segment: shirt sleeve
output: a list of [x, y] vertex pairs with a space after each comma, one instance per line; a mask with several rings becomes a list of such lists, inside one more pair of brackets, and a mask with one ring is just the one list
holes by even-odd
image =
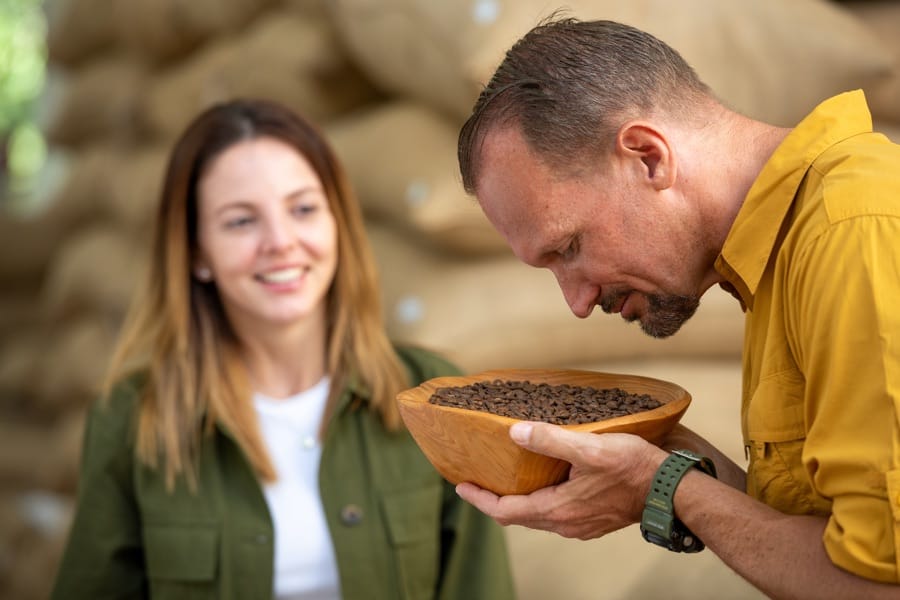
[[135, 404], [133, 397], [124, 398], [120, 392], [108, 403], [102, 402], [93, 407], [87, 416], [82, 453], [82, 461], [76, 508], [67, 543], [51, 595], [53, 599], [87, 599], [142, 598], [148, 597], [145, 578], [140, 521], [132, 484], [133, 446], [131, 442], [131, 406]]
[[863, 577], [886, 582], [900, 582], [900, 419], [900, 219], [896, 217], [868, 214], [836, 222], [799, 254], [789, 277], [797, 301], [786, 317], [802, 372], [806, 380], [805, 417], [808, 436], [803, 448], [803, 463], [817, 493], [833, 504], [822, 542], [834, 564]]

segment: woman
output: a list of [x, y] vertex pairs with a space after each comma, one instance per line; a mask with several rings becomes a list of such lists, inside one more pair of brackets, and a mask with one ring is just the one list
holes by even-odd
[[285, 108], [265, 101], [234, 101], [203, 112], [176, 143], [166, 174], [146, 290], [138, 295], [110, 367], [108, 401], [98, 404], [88, 416], [77, 511], [54, 591], [56, 598], [152, 597], [157, 598], [505, 598], [513, 596], [502, 530], [459, 498], [430, 466], [399, 421], [395, 393], [430, 377], [456, 373], [452, 365], [420, 349], [394, 349], [383, 330], [375, 272], [360, 213], [334, 155], [315, 129]]

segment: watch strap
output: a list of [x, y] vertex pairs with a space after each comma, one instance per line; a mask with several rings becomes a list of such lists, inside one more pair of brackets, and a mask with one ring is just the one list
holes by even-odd
[[702, 551], [706, 545], [696, 536], [674, 515], [674, 497], [675, 491], [682, 478], [691, 468], [696, 467], [711, 476], [716, 477], [714, 464], [707, 458], [686, 450], [675, 450], [662, 463], [654, 476], [645, 504], [640, 526], [642, 535], [646, 540], [664, 547], [672, 551], [689, 553]]

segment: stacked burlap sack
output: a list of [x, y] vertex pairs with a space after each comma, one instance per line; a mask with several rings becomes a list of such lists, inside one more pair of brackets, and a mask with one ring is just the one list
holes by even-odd
[[51, 157], [31, 214], [0, 217], [0, 415], [0, 598], [45, 598], [57, 563], [76, 486], [84, 410], [95, 396], [118, 330], [145, 265], [150, 228], [168, 150], [174, 138], [196, 113], [211, 103], [236, 96], [264, 96], [284, 102], [323, 124], [382, 97], [344, 51], [322, 2], [246, 0], [56, 0], [47, 4], [49, 67], [48, 86], [39, 103], [39, 117], [50, 146]]
[[[671, 340], [652, 340], [618, 319], [598, 314], [583, 322], [571, 315], [550, 273], [519, 264], [460, 186], [455, 157], [456, 135], [480, 89], [510, 43], [557, 6], [542, 0], [70, 0], [47, 1], [50, 72], [39, 115], [52, 152], [32, 215], [0, 215], [0, 536], [0, 598], [44, 598], [58, 554], [75, 486], [82, 418], [103, 373], [117, 331], [145, 265], [150, 225], [168, 148], [183, 126], [204, 106], [235, 96], [262, 96], [281, 101], [320, 123], [343, 161], [361, 200], [382, 274], [386, 317], [393, 338], [438, 349], [470, 371], [507, 366], [560, 366], [646, 356], [738, 356], [743, 322], [736, 302], [717, 289], [706, 296], [695, 318]], [[781, 124], [792, 124], [823, 98], [846, 89], [865, 87], [879, 123], [900, 123], [900, 41], [900, 9], [890, 1], [836, 3], [825, 0], [759, 0], [754, 3], [686, 0], [675, 7], [661, 0], [577, 0], [564, 3], [575, 17], [616, 19], [647, 29], [678, 48], [727, 103], [753, 116]]]
[[[336, 0], [331, 11], [343, 41], [365, 73], [389, 96], [389, 100], [338, 121], [328, 131], [351, 175], [372, 225], [375, 248], [384, 267], [387, 317], [394, 336], [439, 348], [469, 370], [500, 366], [591, 364], [610, 359], [657, 355], [737, 355], [743, 323], [737, 303], [718, 289], [706, 295], [697, 314], [678, 336], [664, 342], [647, 338], [637, 328], [597, 313], [584, 323], [570, 313], [551, 275], [516, 263], [473, 201], [462, 192], [455, 160], [456, 135], [484, 82], [489, 78], [509, 45], [558, 5], [541, 0], [430, 3], [412, 0]], [[900, 12], [892, 3], [851, 3], [850, 8], [881, 11], [870, 20], [895, 24], [875, 29], [841, 5], [821, 0], [762, 0], [751, 3], [687, 0], [674, 9], [665, 1], [570, 0], [562, 14], [622, 21], [652, 32], [678, 49], [727, 104], [756, 118], [783, 125], [794, 124], [825, 97], [860, 86], [872, 91], [873, 110], [880, 120], [898, 120], [897, 65], [900, 59], [895, 32]]]

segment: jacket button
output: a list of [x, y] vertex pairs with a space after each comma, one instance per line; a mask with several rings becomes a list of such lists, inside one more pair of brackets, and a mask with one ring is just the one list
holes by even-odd
[[269, 539], [267, 535], [263, 533], [259, 533], [254, 536], [254, 542], [260, 545], [263, 545], [268, 543]]
[[360, 523], [363, 518], [363, 512], [361, 508], [354, 504], [348, 504], [341, 509], [340, 517], [343, 524], [347, 526], [354, 526]]

